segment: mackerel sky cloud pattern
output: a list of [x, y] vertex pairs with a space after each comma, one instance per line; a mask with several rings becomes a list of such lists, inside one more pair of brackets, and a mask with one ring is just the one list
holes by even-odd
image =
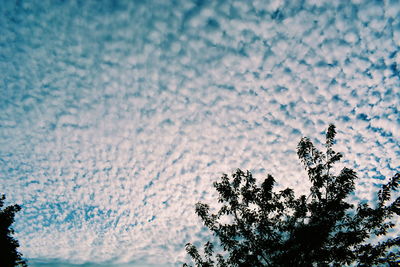
[[29, 1], [3, 1], [0, 8], [0, 192], [6, 193], [9, 201], [21, 204], [23, 209], [17, 216], [15, 227], [22, 252], [34, 266], [68, 266], [75, 263], [84, 266], [176, 266], [186, 260], [183, 244], [202, 240], [209, 236], [194, 213], [194, 204], [198, 201], [213, 202], [216, 196], [211, 184], [224, 173], [229, 173], [237, 168], [250, 169], [260, 180], [270, 173], [276, 178], [279, 187], [293, 186], [298, 193], [305, 192], [309, 183], [296, 155], [296, 145], [302, 136], [308, 136], [319, 145], [329, 123], [334, 123], [338, 130], [336, 149], [344, 153], [347, 165], [354, 168], [360, 176], [355, 199], [372, 199], [376, 187], [400, 170], [400, 5], [398, 1], [199, 1], [180, 0], [174, 1]]

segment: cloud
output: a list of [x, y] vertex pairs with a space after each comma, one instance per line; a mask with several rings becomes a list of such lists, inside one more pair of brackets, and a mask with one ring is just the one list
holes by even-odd
[[281, 186], [295, 187], [299, 194], [307, 189], [306, 175], [296, 157], [295, 148], [301, 136], [309, 136], [315, 143], [323, 140], [328, 123], [336, 123], [338, 130], [337, 150], [344, 152], [348, 165], [356, 168], [360, 177], [357, 198], [371, 198], [376, 185], [399, 171], [399, 78], [398, 64], [399, 28], [396, 22], [400, 9], [389, 0], [383, 3], [327, 1], [309, 1], [302, 4], [293, 1], [245, 2], [211, 1], [166, 3], [162, 1], [143, 3], [116, 1], [108, 4], [91, 1], [58, 3], [47, 1], [36, 3], [25, 1], [20, 6], [10, 1], [0, 7], [0, 72], [2, 76], [0, 84], [0, 191], [7, 193], [9, 201], [23, 204], [15, 225], [23, 254], [34, 262], [64, 262], [68, 264], [164, 264], [174, 266], [185, 260], [184, 243], [200, 241], [208, 237], [194, 213], [193, 204], [198, 201], [211, 202], [217, 197], [211, 185], [221, 174], [238, 168], [251, 169], [260, 180], [270, 172]]

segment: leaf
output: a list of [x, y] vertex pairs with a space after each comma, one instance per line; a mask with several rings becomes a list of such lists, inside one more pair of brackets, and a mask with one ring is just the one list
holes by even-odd
[[400, 180], [400, 173], [396, 173], [389, 181], [387, 184], [382, 185], [382, 189], [378, 192], [379, 205], [382, 206], [384, 205], [386, 201], [390, 200], [391, 195], [391, 191], [397, 190]]
[[336, 135], [336, 130], [334, 125], [332, 124], [330, 124], [327, 131], [326, 136], [326, 146], [327, 148], [331, 148], [334, 142], [334, 139]]

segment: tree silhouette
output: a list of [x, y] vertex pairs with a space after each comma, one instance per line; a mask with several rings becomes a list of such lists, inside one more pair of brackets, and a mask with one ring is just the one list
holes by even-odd
[[27, 266], [26, 261], [21, 258], [22, 255], [16, 250], [19, 246], [18, 241], [11, 236], [15, 233], [11, 226], [14, 221], [15, 213], [21, 209], [19, 205], [14, 205], [3, 208], [4, 204], [5, 196], [3, 193], [0, 198], [0, 266], [5, 267], [23, 266]]
[[[342, 158], [342, 154], [335, 152], [332, 148], [336, 134], [335, 126], [330, 125], [326, 134], [325, 153], [320, 152], [312, 143], [309, 138], [302, 138], [297, 147], [297, 153], [307, 172], [311, 183], [310, 194], [296, 198], [292, 189], [288, 188], [278, 192], [273, 191], [275, 180], [269, 174], [259, 187], [255, 179], [249, 171], [245, 172], [239, 169], [230, 178], [225, 174], [214, 186], [219, 194], [219, 201], [223, 205], [216, 214], [210, 213], [209, 204], [196, 203], [195, 212], [219, 240], [219, 253], [214, 252], [214, 244], [208, 241], [204, 246], [204, 256], [201, 256], [197, 248], [190, 243], [186, 244], [186, 250], [197, 267], [226, 266], [336, 266], [351, 265], [366, 266], [379, 265], [400, 266], [400, 237], [391, 237], [388, 231], [396, 225], [390, 219], [395, 215], [400, 215], [400, 197], [392, 200], [391, 192], [397, 189], [400, 179], [399, 172], [377, 193], [378, 200], [373, 207], [368, 203], [359, 203], [356, 208], [346, 200], [355, 187], [354, 182], [358, 175], [352, 170], [344, 167], [336, 176], [331, 167]], [[380, 241], [372, 242], [376, 236]]]

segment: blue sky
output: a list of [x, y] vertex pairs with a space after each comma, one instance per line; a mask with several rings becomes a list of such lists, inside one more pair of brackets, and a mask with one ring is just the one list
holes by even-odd
[[373, 199], [377, 187], [400, 170], [400, 20], [400, 5], [398, 1], [188, 1], [29, 1], [3, 1], [0, 8], [0, 192], [6, 193], [10, 203], [20, 203], [24, 209], [17, 215], [15, 226], [22, 252], [34, 266], [176, 266], [187, 260], [183, 245], [188, 242], [200, 242], [210, 236], [193, 212], [196, 201], [213, 202], [216, 196], [212, 182], [238, 168], [249, 169], [260, 179], [271, 173], [281, 187], [291, 186], [299, 193], [307, 191], [307, 180], [295, 153], [297, 143], [303, 135], [319, 144], [329, 123], [334, 123], [338, 130], [336, 149], [344, 153], [347, 166], [355, 168], [359, 176], [355, 199]]

